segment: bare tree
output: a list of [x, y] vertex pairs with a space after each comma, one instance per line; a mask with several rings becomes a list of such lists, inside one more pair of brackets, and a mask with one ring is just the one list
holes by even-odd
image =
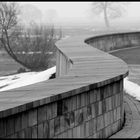
[[11, 2], [0, 2], [0, 29], [1, 33], [0, 35], [1, 35], [0, 39], [1, 43], [8, 54], [17, 62], [21, 64], [26, 67], [26, 63], [25, 65], [22, 61], [18, 60], [18, 59], [12, 50], [10, 43], [10, 40], [16, 35], [16, 31], [15, 29], [17, 25], [17, 20], [18, 22], [17, 17], [19, 13], [18, 8], [18, 7], [17, 3]]
[[93, 2], [92, 5], [92, 10], [94, 14], [99, 15], [103, 13], [103, 15], [106, 27], [110, 27], [109, 17], [110, 18], [116, 18], [121, 17], [124, 13], [125, 12], [125, 8], [124, 7], [129, 3], [123, 2]]
[[55, 42], [59, 39], [56, 39], [55, 31], [53, 26], [45, 27], [47, 26], [39, 26], [36, 24], [32, 22], [31, 26], [27, 28], [19, 26], [18, 23], [18, 7], [17, 3], [9, 2], [0, 2], [0, 25], [1, 35], [0, 39], [1, 43], [6, 51], [14, 60], [22, 65], [27, 68], [33, 70], [42, 70], [46, 69], [51, 66], [49, 65], [55, 65], [51, 62], [55, 63], [56, 62], [51, 60], [55, 59], [55, 52], [56, 48], [55, 47]]

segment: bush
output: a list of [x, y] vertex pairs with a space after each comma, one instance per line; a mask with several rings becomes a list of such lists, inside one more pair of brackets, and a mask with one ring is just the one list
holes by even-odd
[[24, 68], [19, 68], [17, 71], [17, 73], [21, 73], [26, 72], [26, 69]]
[[14, 54], [18, 60], [22, 65], [31, 70], [36, 71], [44, 70], [54, 66], [55, 64], [56, 66], [56, 48], [55, 43], [58, 39], [56, 37], [55, 31], [53, 27], [51, 26], [39, 26], [35, 24], [33, 25], [29, 28], [25, 29], [26, 28], [18, 28], [16, 34], [11, 38], [10, 42], [12, 50]]
[[61, 37], [57, 37], [55, 30], [53, 26], [41, 26], [37, 25], [34, 21], [30, 26], [31, 27], [26, 28], [19, 24], [23, 24], [20, 22], [18, 17], [20, 12], [20, 8], [18, 4], [14, 2], [0, 2], [0, 27], [1, 31], [0, 38], [0, 46], [2, 46], [8, 54], [11, 57], [17, 62], [19, 63], [26, 68], [37, 71], [39, 70], [43, 70], [47, 69], [52, 66], [55, 65], [56, 51], [55, 42]]

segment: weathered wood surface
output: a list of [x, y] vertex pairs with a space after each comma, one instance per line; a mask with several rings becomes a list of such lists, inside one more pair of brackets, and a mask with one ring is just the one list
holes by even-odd
[[140, 136], [140, 102], [136, 101], [133, 96], [132, 98], [130, 95], [125, 94], [124, 99], [124, 103], [125, 115], [126, 113], [125, 118], [125, 123], [123, 128], [118, 132], [110, 137], [111, 138], [139, 138]]
[[128, 68], [125, 62], [118, 58], [102, 51], [92, 47], [84, 42], [85, 39], [90, 37], [94, 35], [79, 35], [81, 36], [69, 38], [61, 41], [56, 44], [59, 50], [63, 52], [72, 62], [73, 63], [72, 67], [66, 75], [54, 79], [23, 87], [11, 90], [10, 91], [0, 92], [0, 118], [14, 114], [20, 112], [48, 103], [67, 97], [77, 94], [81, 91], [83, 92], [93, 88], [99, 87], [105, 85], [123, 78], [124, 77], [128, 74]]

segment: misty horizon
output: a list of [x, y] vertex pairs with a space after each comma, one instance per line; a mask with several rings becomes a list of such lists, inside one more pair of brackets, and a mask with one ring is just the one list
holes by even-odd
[[[91, 3], [93, 2], [18, 2], [20, 6], [25, 8], [27, 6], [36, 8], [40, 13], [41, 17], [40, 18], [40, 23], [46, 23], [50, 22], [50, 16], [48, 19], [47, 17], [49, 13], [47, 12], [50, 12], [50, 14], [53, 10], [53, 21], [54, 25], [62, 26], [71, 25], [71, 26], [75, 24], [76, 27], [78, 25], [76, 24], [83, 25], [89, 25], [104, 24], [104, 22], [101, 16], [94, 16], [92, 15], [91, 6], [92, 8]], [[140, 15], [138, 14], [140, 11], [140, 3], [138, 2], [127, 2], [128, 4], [126, 9], [125, 10], [125, 15], [119, 18], [110, 21], [113, 22], [120, 22], [125, 24], [125, 23], [129, 22], [131, 23], [140, 22]], [[120, 2], [115, 2], [118, 3]]]

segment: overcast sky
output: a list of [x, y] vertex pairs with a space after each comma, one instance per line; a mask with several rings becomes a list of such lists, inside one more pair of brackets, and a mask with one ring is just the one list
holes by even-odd
[[22, 4], [28, 4], [26, 3], [30, 4], [29, 3], [34, 5], [39, 8], [42, 12], [42, 13], [49, 9], [55, 9], [57, 12], [60, 18], [61, 17], [85, 17], [85, 12], [89, 7], [91, 2], [19, 2]]
[[[27, 4], [31, 4], [35, 6], [39, 9], [40, 9], [43, 15], [42, 20], [45, 20], [45, 14], [47, 10], [54, 9], [57, 13], [57, 18], [55, 18], [55, 22], [54, 23], [59, 26], [60, 25], [68, 24], [72, 25], [72, 23], [79, 25], [82, 24], [94, 24], [92, 23], [99, 25], [98, 22], [105, 24], [104, 23], [103, 18], [101, 18], [98, 16], [94, 16], [94, 17], [90, 15], [91, 13], [91, 3], [93, 2], [19, 2], [21, 6], [22, 5]], [[126, 10], [127, 10], [125, 16], [121, 17], [122, 18], [117, 18], [117, 20], [111, 20], [114, 22], [113, 25], [116, 24], [118, 23], [116, 22], [123, 22], [123, 24], [134, 22], [136, 21], [139, 25], [140, 19], [140, 2], [127, 2], [128, 4]], [[116, 3], [118, 3], [117, 1]]]
[[[49, 9], [55, 9], [57, 12], [60, 18], [61, 17], [86, 17], [87, 15], [87, 10], [89, 10], [91, 6], [91, 2], [21, 2], [19, 3], [24, 4], [28, 3], [32, 4], [36, 6], [43, 12], [44, 12]], [[128, 16], [131, 17], [140, 17], [140, 13], [139, 15], [140, 9], [140, 2], [127, 2], [129, 3], [128, 8]]]

